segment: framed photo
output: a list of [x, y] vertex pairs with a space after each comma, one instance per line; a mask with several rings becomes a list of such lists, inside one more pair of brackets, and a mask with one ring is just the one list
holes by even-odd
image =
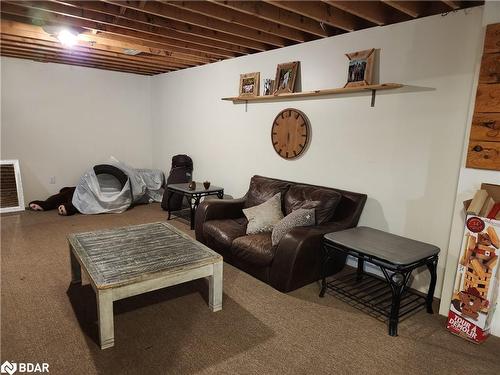
[[273, 94], [274, 80], [269, 78], [268, 79], [264, 79], [263, 91], [263, 95], [265, 96]]
[[273, 94], [278, 95], [282, 93], [290, 93], [294, 92], [294, 88], [299, 65], [298, 61], [294, 62], [279, 64], [277, 65], [276, 75], [274, 83], [274, 89]]
[[260, 74], [258, 71], [253, 73], [241, 74], [240, 76], [239, 95], [240, 97], [245, 96], [259, 96]]
[[375, 49], [370, 49], [346, 54], [348, 60], [349, 58], [347, 84], [343, 87], [352, 87], [370, 85], [372, 84], [373, 67], [374, 63]]

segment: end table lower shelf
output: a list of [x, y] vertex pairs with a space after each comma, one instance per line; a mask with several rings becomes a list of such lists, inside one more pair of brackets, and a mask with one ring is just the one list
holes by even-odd
[[[334, 277], [326, 284], [326, 293], [336, 297], [356, 308], [383, 322], [388, 322], [391, 313], [392, 299], [392, 291], [389, 284], [384, 280], [372, 274], [364, 273], [361, 275], [354, 270]], [[422, 310], [426, 307], [426, 297], [415, 292], [407, 288], [401, 297], [400, 304], [400, 309], [398, 313], [398, 320], [412, 315]]]

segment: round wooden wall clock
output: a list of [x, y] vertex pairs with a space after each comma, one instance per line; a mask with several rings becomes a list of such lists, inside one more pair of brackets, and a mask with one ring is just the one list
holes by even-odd
[[288, 108], [279, 113], [274, 120], [271, 132], [271, 138], [274, 149], [283, 159], [292, 159], [296, 158], [304, 152], [310, 139], [310, 128], [308, 120], [304, 113], [296, 109]]

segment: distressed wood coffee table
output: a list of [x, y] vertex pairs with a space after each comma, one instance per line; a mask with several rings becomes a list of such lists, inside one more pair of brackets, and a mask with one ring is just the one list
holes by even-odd
[[71, 282], [81, 284], [81, 269], [86, 273], [96, 294], [98, 315], [99, 331], [101, 349], [112, 347], [114, 342], [113, 301], [193, 280], [206, 277], [209, 281], [209, 307], [214, 311], [222, 310], [222, 283], [223, 261], [221, 256], [167, 223], [160, 222], [99, 231], [68, 235], [71, 266]]

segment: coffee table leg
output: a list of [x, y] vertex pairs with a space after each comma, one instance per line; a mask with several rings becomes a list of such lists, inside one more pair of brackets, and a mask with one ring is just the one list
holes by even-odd
[[99, 331], [100, 343], [101, 349], [105, 349], [114, 346], [114, 331], [113, 310], [113, 306], [112, 289], [106, 289], [104, 290], [97, 290], [97, 303], [98, 315]]
[[437, 277], [437, 262], [438, 262], [437, 258], [427, 263], [427, 266], [431, 275], [431, 279], [428, 292], [426, 299], [426, 309], [428, 313], [433, 314], [432, 301], [433, 303], [433, 297], [435, 289]]
[[214, 312], [218, 311], [222, 309], [223, 280], [223, 264], [224, 263], [220, 262], [213, 265], [213, 275], [208, 277], [209, 281], [209, 305], [210, 309]]
[[81, 268], [80, 264], [73, 253], [73, 250], [71, 245], [69, 245], [70, 260], [71, 266], [71, 284], [80, 284], [82, 283], [81, 276]]

